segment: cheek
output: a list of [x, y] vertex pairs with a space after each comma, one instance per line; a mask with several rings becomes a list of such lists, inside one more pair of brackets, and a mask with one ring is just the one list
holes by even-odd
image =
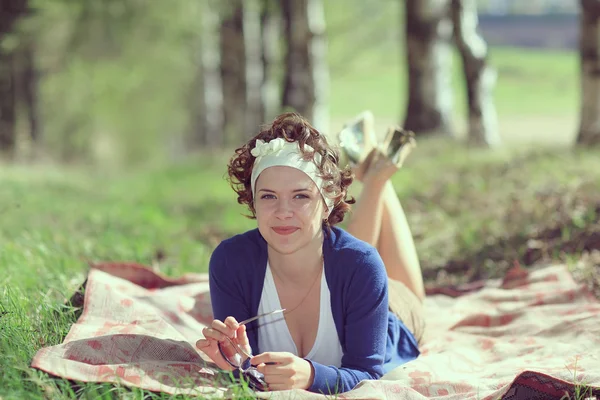
[[255, 213], [257, 216], [260, 215], [265, 216], [263, 215], [268, 215], [271, 211], [273, 207], [268, 203], [263, 201], [255, 203]]
[[263, 228], [269, 225], [272, 220], [277, 217], [273, 214], [276, 214], [275, 210], [271, 206], [263, 204], [259, 205], [255, 208], [255, 212], [256, 220], [258, 227], [262, 229]]
[[298, 210], [305, 220], [308, 221], [310, 220], [312, 223], [320, 225], [321, 221], [325, 218], [323, 208], [318, 202], [313, 202], [304, 205], [300, 210]]
[[257, 211], [256, 216], [256, 225], [258, 229], [262, 234], [266, 234], [268, 229], [268, 222], [269, 218], [263, 213], [261, 213]]
[[258, 209], [258, 208], [255, 210], [255, 214], [257, 221], [259, 224], [263, 222], [267, 219], [268, 213], [263, 209]]

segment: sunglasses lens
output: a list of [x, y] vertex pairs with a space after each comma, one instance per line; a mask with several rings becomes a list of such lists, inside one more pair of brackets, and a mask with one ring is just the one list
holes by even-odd
[[236, 368], [239, 368], [243, 370], [250, 368], [250, 359], [239, 353], [236, 348], [230, 340], [224, 341], [226, 342], [219, 343], [219, 349], [222, 355], [226, 360], [229, 364]]

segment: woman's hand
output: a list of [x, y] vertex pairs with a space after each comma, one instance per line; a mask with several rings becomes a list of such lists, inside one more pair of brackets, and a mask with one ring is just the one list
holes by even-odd
[[262, 373], [267, 384], [270, 390], [307, 389], [312, 385], [314, 378], [314, 371], [311, 363], [288, 352], [266, 352], [251, 358], [252, 365], [257, 365], [258, 371]]
[[196, 347], [205, 354], [220, 368], [226, 370], [232, 370], [233, 368], [223, 357], [220, 352], [218, 347], [218, 343], [226, 344], [230, 346], [226, 337], [229, 337], [232, 341], [240, 346], [249, 354], [251, 354], [251, 350], [246, 332], [245, 325], [240, 326], [234, 317], [226, 317], [224, 322], [217, 320], [213, 320], [211, 327], [204, 328], [202, 332], [206, 339], [201, 339], [196, 342]]

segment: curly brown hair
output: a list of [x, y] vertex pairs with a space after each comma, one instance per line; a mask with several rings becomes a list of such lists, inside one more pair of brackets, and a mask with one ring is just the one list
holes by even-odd
[[[355, 178], [349, 167], [339, 168], [339, 151], [328, 144], [326, 137], [311, 125], [305, 118], [298, 114], [290, 112], [279, 115], [271, 124], [263, 126], [259, 133], [241, 147], [237, 149], [228, 164], [228, 179], [233, 189], [238, 195], [238, 203], [247, 205], [251, 213], [248, 217], [252, 219], [256, 218], [251, 185], [251, 176], [255, 158], [251, 153], [258, 139], [268, 142], [276, 138], [283, 138], [289, 142], [298, 142], [300, 150], [305, 160], [314, 160], [315, 152], [321, 155], [320, 163], [315, 162], [323, 181], [329, 183], [323, 188], [326, 195], [333, 200], [334, 207], [324, 225], [328, 227], [342, 222], [346, 213], [350, 210], [350, 205], [355, 203], [355, 199], [347, 196], [347, 190]], [[305, 150], [305, 145], [311, 146], [314, 151]]]

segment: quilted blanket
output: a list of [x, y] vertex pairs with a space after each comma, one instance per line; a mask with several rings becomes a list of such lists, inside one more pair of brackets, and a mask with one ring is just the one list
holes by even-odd
[[[485, 281], [463, 287], [429, 289], [425, 304], [427, 335], [419, 358], [390, 372], [378, 380], [363, 381], [355, 389], [335, 397], [342, 399], [490, 399], [591, 399], [600, 398], [600, 304], [584, 287], [576, 283], [564, 265], [553, 265], [526, 272], [518, 267], [503, 279]], [[161, 392], [226, 398], [231, 396], [230, 388], [222, 383], [222, 376], [195, 348], [194, 344], [201, 335], [201, 329], [212, 320], [207, 274], [185, 275], [176, 279], [165, 277], [142, 265], [131, 263], [104, 263], [93, 266], [88, 275], [81, 315], [62, 344], [40, 349], [32, 361], [32, 366], [55, 376], [83, 382], [112, 382]], [[298, 390], [255, 394], [259, 397], [314, 399], [325, 396]]]

